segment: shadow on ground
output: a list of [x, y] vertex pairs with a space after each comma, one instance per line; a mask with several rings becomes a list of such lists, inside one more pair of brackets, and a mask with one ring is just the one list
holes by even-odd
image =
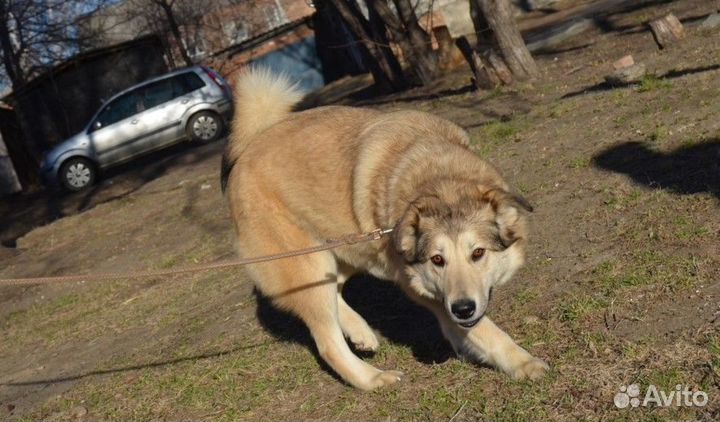
[[[656, 75], [657, 78], [664, 79], [672, 79], [688, 75], [716, 70], [720, 69], [720, 64], [715, 64], [713, 65], [682, 69], [675, 69], [667, 72], [661, 75]], [[626, 86], [638, 85], [638, 83], [634, 83], [623, 85], [615, 85], [604, 82], [597, 83], [598, 84], [572, 92], [566, 94], [561, 97], [562, 99], [571, 98], [582, 95], [597, 92], [606, 91]]]
[[[616, 25], [609, 21], [604, 17], [595, 18], [596, 25], [604, 31], [607, 32], [618, 32], [620, 36], [625, 36], [643, 32], [650, 31], [650, 25], [649, 27], [650, 19], [646, 20], [639, 24], [627, 25]], [[707, 18], [709, 14], [702, 14], [680, 18], [679, 20], [683, 25], [687, 25], [696, 23]]]
[[443, 89], [438, 91], [433, 91], [431, 88], [423, 87], [425, 89], [416, 89], [416, 91], [430, 91], [427, 93], [423, 93], [405, 96], [406, 95], [388, 95], [381, 98], [358, 101], [356, 104], [360, 106], [377, 106], [385, 104], [402, 103], [410, 103], [419, 101], [434, 100], [461, 95], [476, 91], [476, 88], [472, 85], [467, 85], [456, 88]]
[[[343, 292], [343, 296], [348, 304], [367, 320], [370, 326], [377, 331], [390, 342], [410, 347], [415, 358], [422, 363], [440, 363], [446, 361], [454, 354], [449, 344], [443, 337], [437, 322], [430, 312], [412, 302], [391, 282], [383, 281], [367, 275], [357, 275], [346, 282]], [[256, 294], [258, 302], [257, 315], [260, 322], [270, 333], [281, 340], [296, 342], [309, 347], [320, 361], [315, 345], [305, 325], [297, 317], [277, 309], [264, 296]], [[362, 352], [357, 352], [358, 356], [364, 356]]]
[[0, 385], [3, 386], [17, 387], [60, 383], [76, 381], [84, 378], [108, 375], [112, 374], [145, 369], [165, 367], [185, 362], [192, 361], [192, 362], [215, 358], [226, 355], [263, 346], [269, 343], [267, 343], [239, 346], [231, 349], [214, 352], [210, 352], [172, 359], [152, 362], [142, 364], [125, 366], [109, 369], [84, 372], [78, 374], [52, 378], [13, 382], [4, 383]]
[[699, 143], [682, 147], [668, 153], [659, 152], [649, 144], [635, 141], [627, 142], [616, 145], [600, 153], [593, 158], [593, 164], [602, 169], [624, 174], [630, 177], [636, 182], [651, 188], [668, 190], [679, 194], [710, 193], [720, 199], [720, 139], [712, 139]]
[[[443, 337], [435, 318], [430, 312], [413, 303], [397, 288], [391, 283], [379, 280], [367, 275], [360, 275], [350, 279], [346, 284], [344, 291], [344, 297], [351, 306], [366, 319], [369, 324], [391, 342], [408, 346], [417, 360], [426, 364], [446, 362], [454, 354], [450, 346]], [[321, 367], [339, 379], [332, 369], [318, 356], [316, 347], [305, 325], [296, 317], [273, 306], [269, 300], [256, 291], [257, 307], [257, 317], [265, 329], [282, 342], [294, 342], [304, 345], [312, 351]], [[0, 385], [16, 387], [73, 382], [81, 379], [152, 368], [166, 367], [189, 361], [200, 361], [259, 347], [269, 343], [265, 342], [260, 344], [242, 345], [221, 351], [210, 351], [172, 359], [161, 360], [138, 364], [84, 372], [57, 377], [11, 382]], [[368, 357], [368, 353], [356, 352], [360, 357]], [[281, 343], [276, 347], [285, 347]]]

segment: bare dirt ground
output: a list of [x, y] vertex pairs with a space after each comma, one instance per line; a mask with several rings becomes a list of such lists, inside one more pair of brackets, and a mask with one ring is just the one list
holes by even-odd
[[[164, 280], [71, 283], [29, 287], [0, 287], [0, 419], [293, 419], [332, 420], [625, 419], [720, 419], [720, 30], [703, 31], [698, 24], [718, 3], [692, 0], [659, 2], [607, 17], [599, 28], [554, 51], [536, 55], [543, 76], [533, 83], [481, 93], [467, 89], [468, 73], [458, 71], [431, 88], [360, 102], [367, 107], [421, 109], [449, 118], [469, 130], [478, 153], [496, 163], [510, 181], [536, 205], [528, 265], [492, 299], [491, 314], [517, 341], [553, 366], [551, 374], [538, 382], [513, 381], [496, 371], [456, 359], [430, 314], [410, 303], [390, 284], [363, 276], [349, 281], [347, 299], [384, 338], [379, 352], [365, 358], [378, 367], [405, 371], [406, 377], [397, 387], [364, 394], [341, 383], [319, 360], [306, 329], [297, 320], [276, 310], [255, 293], [240, 270], [210, 272]], [[12, 241], [0, 254], [0, 277], [66, 274], [177, 267], [233, 257], [232, 225], [217, 181], [221, 143], [197, 148], [184, 148], [110, 179], [92, 192], [26, 211], [60, 218]], [[708, 393], [706, 406], [615, 408], [612, 397], [630, 382], [671, 393], [677, 384]], [[679, 46], [658, 51], [644, 23], [671, 10], [685, 22], [688, 36]], [[613, 89], [602, 82], [613, 61], [628, 52], [655, 74], [632, 86]], [[15, 230], [8, 215], [21, 220], [18, 212], [3, 214], [3, 234]]]

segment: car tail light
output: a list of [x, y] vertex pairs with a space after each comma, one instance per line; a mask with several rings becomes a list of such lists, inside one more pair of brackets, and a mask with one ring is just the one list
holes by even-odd
[[223, 90], [228, 97], [231, 97], [230, 89], [223, 79], [218, 73], [211, 69], [203, 66], [202, 68], [205, 72], [215, 84]]
[[205, 72], [219, 87], [224, 88], [225, 84], [221, 76], [211, 69], [204, 67], [202, 68]]

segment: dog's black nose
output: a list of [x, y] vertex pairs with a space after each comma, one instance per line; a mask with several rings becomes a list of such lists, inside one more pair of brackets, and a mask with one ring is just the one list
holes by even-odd
[[451, 310], [453, 314], [457, 317], [462, 320], [466, 320], [471, 318], [475, 312], [476, 308], [476, 304], [473, 300], [465, 299], [461, 299], [451, 304]]

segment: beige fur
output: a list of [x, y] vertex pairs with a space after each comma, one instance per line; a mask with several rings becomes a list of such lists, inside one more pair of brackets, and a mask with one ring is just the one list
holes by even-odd
[[[360, 350], [375, 351], [379, 340], [364, 319], [344, 301], [341, 294], [344, 281], [356, 272], [367, 272], [384, 279], [394, 280], [411, 298], [429, 308], [439, 320], [443, 332], [458, 353], [492, 364], [515, 378], [537, 378], [545, 373], [548, 365], [530, 355], [485, 316], [491, 289], [506, 282], [523, 263], [527, 232], [527, 202], [512, 193], [495, 168], [468, 149], [468, 135], [455, 124], [426, 113], [411, 111], [385, 112], [346, 107], [324, 107], [291, 114], [291, 105], [300, 98], [286, 80], [253, 70], [240, 79], [236, 102], [236, 114], [227, 154], [228, 196], [242, 258], [270, 254], [316, 245], [331, 237], [381, 228], [395, 228], [391, 238], [293, 258], [252, 265], [246, 269], [260, 291], [280, 307], [298, 315], [308, 326], [321, 356], [348, 384], [367, 390], [397, 382], [402, 374], [396, 371], [376, 369], [356, 356], [349, 347], [346, 338]], [[474, 311], [459, 311], [462, 303], [474, 305]], [[433, 263], [439, 255], [444, 263], [441, 267]]]

